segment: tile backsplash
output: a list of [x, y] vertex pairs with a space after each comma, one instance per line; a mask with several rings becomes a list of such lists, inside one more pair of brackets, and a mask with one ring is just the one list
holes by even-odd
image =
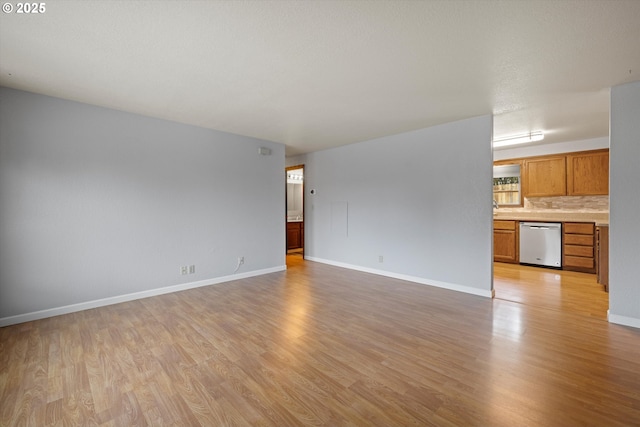
[[587, 212], [609, 212], [609, 195], [602, 196], [569, 196], [547, 197], [533, 197], [524, 199], [524, 207], [500, 207], [500, 211], [511, 211], [515, 212], [526, 211], [564, 211]]

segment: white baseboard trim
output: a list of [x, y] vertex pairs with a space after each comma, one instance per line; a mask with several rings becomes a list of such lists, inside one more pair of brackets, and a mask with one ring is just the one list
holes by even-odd
[[607, 317], [609, 322], [612, 323], [636, 328], [640, 328], [640, 319], [631, 317], [612, 314], [611, 315], [610, 310], [607, 310]]
[[445, 282], [397, 273], [365, 267], [313, 257], [305, 257], [305, 260], [312, 261], [335, 266], [349, 269], [388, 277], [412, 282], [446, 289], [475, 295], [490, 298], [494, 297], [494, 290], [486, 290]]
[[150, 297], [206, 286], [247, 278], [263, 275], [286, 270], [286, 265], [236, 274], [209, 279], [154, 289], [90, 301], [59, 307], [6, 317], [0, 319], [0, 327], [22, 323], [84, 310]]

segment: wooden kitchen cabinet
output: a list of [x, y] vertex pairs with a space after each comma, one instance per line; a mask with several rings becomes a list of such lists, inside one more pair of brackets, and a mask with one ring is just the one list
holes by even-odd
[[597, 282], [603, 285], [606, 292], [608, 292], [609, 259], [609, 227], [606, 225], [601, 225], [596, 227], [596, 255], [597, 263], [596, 268]]
[[525, 159], [524, 164], [524, 197], [530, 197], [563, 196], [567, 194], [566, 179], [566, 156], [562, 155], [558, 156], [548, 156]]
[[303, 248], [304, 242], [304, 223], [300, 221], [296, 222], [287, 222], [287, 250], [294, 249]]
[[595, 223], [585, 223], [565, 222], [563, 225], [563, 260], [562, 267], [566, 270], [578, 271], [590, 273], [596, 273], [595, 240]]
[[567, 154], [567, 195], [605, 195], [609, 194], [609, 149]]
[[494, 261], [498, 262], [513, 263], [519, 263], [519, 236], [518, 221], [510, 220], [494, 220], [494, 229], [493, 233], [494, 247]]
[[555, 155], [496, 161], [493, 165], [520, 163], [522, 173], [521, 178], [523, 197], [543, 197], [564, 196], [609, 195], [609, 149], [587, 151], [567, 153]]

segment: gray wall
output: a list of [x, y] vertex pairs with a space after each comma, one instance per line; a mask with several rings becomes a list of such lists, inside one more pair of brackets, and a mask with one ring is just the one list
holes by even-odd
[[613, 87], [611, 91], [610, 146], [610, 299], [609, 321], [640, 327], [640, 278], [638, 274], [640, 263], [640, 171], [639, 163], [640, 159], [640, 81]]
[[[305, 255], [309, 259], [487, 296], [491, 296], [492, 284], [492, 117], [484, 116], [309, 154], [294, 160], [305, 164]], [[312, 189], [316, 190], [316, 195], [309, 195]]]
[[[9, 89], [0, 87], [0, 323], [29, 319], [25, 314], [135, 293], [152, 293], [162, 288], [188, 284], [201, 285], [232, 276], [240, 255], [246, 259], [237, 274], [256, 274], [285, 268], [284, 149], [283, 145]], [[179, 266], [196, 265], [196, 274], [180, 275]], [[262, 145], [271, 148], [272, 156], [260, 156], [258, 150]]]

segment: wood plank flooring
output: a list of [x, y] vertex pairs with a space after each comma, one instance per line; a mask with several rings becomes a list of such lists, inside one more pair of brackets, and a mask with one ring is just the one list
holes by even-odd
[[604, 291], [604, 286], [597, 283], [596, 275], [584, 273], [502, 263], [494, 263], [494, 286], [496, 298], [503, 299], [524, 304], [569, 312], [603, 319], [607, 319], [607, 312], [609, 304], [608, 293]]
[[496, 299], [489, 299], [291, 258], [283, 272], [119, 304], [22, 324], [0, 328], [0, 426], [409, 426], [640, 426], [640, 330], [606, 323], [606, 294], [599, 292], [594, 276], [496, 264]]

